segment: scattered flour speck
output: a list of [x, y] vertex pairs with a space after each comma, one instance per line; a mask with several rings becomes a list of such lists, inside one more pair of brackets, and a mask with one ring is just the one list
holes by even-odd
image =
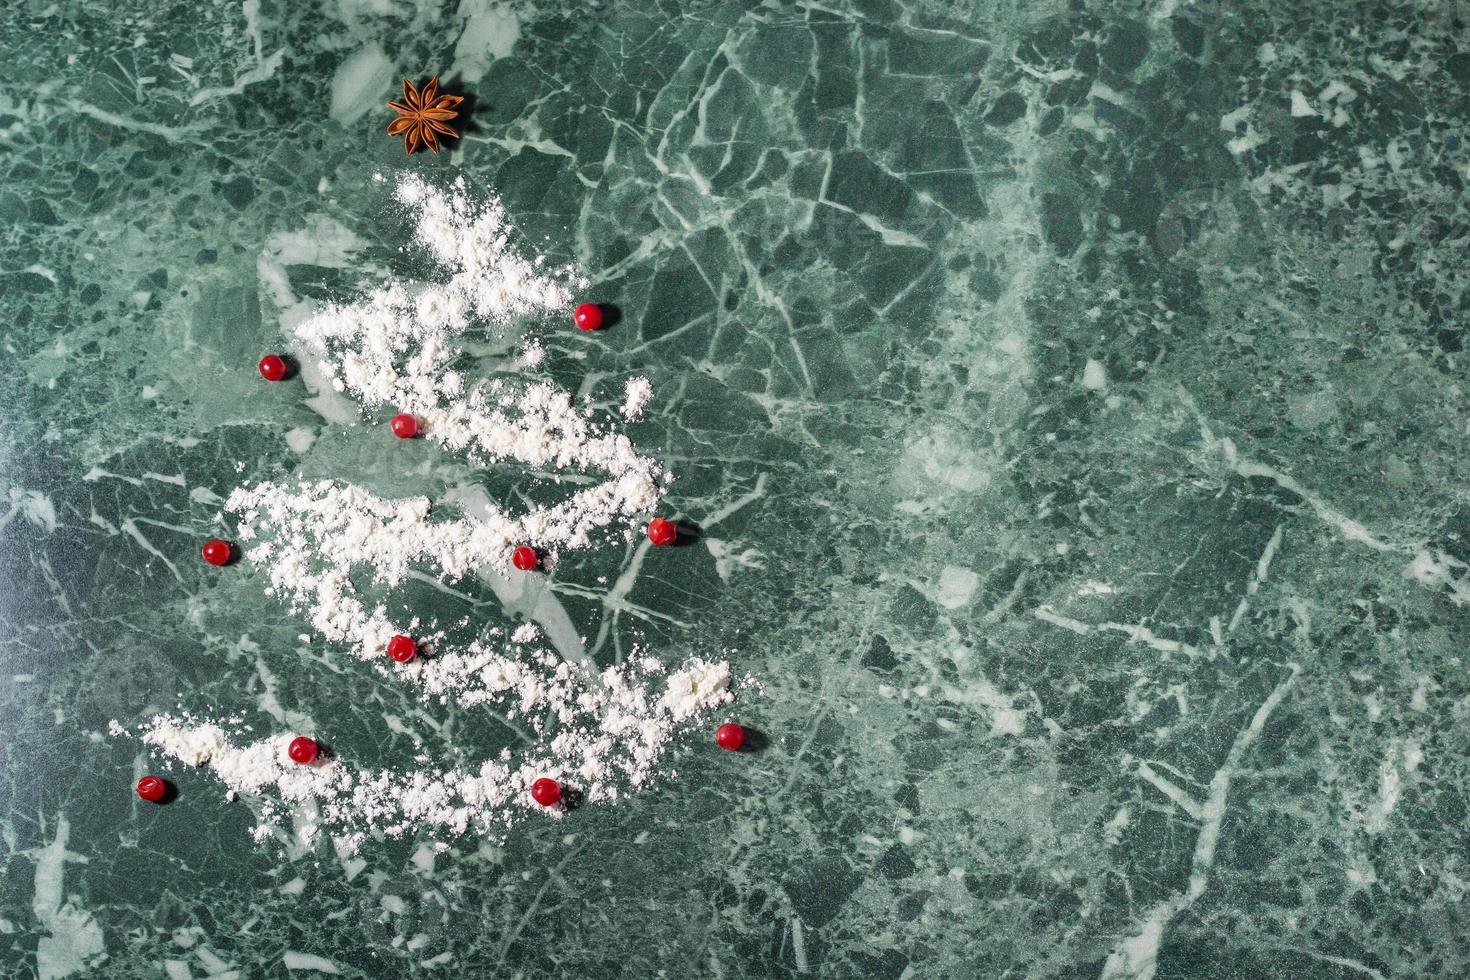
[[627, 381], [625, 387], [625, 399], [622, 409], [622, 413], [625, 419], [632, 421], [642, 418], [648, 403], [652, 399], [653, 391], [651, 382], [645, 377], [634, 377]]

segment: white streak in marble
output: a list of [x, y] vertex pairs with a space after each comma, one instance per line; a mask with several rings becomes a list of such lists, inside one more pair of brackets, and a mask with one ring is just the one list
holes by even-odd
[[1157, 959], [1164, 931], [1168, 924], [1203, 895], [1208, 885], [1227, 803], [1230, 784], [1246, 753], [1259, 737], [1271, 715], [1282, 702], [1301, 673], [1301, 666], [1292, 662], [1289, 675], [1278, 683], [1234, 740], [1224, 762], [1210, 780], [1208, 797], [1199, 807], [1198, 815], [1202, 822], [1195, 846], [1189, 883], [1185, 890], [1157, 904], [1144, 916], [1136, 933], [1120, 941], [1106, 960], [1101, 976], [1102, 980], [1151, 980], [1157, 968]]

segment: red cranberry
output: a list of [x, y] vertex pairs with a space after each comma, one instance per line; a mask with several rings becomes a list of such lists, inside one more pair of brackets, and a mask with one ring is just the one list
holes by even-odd
[[410, 439], [415, 437], [419, 430], [418, 420], [412, 414], [401, 413], [394, 416], [389, 423], [394, 435], [402, 439]]
[[139, 797], [148, 802], [159, 802], [166, 796], [168, 785], [165, 780], [155, 775], [146, 775], [137, 783], [136, 790]]
[[537, 568], [539, 560], [536, 550], [528, 546], [521, 546], [514, 549], [512, 556], [512, 564], [518, 569], [524, 571], [531, 571]]
[[268, 354], [259, 361], [258, 368], [260, 374], [265, 380], [273, 382], [281, 381], [286, 376], [287, 366], [284, 360], [276, 354]]
[[388, 641], [387, 650], [390, 657], [397, 662], [405, 663], [413, 659], [417, 651], [417, 644], [412, 638], [404, 635], [395, 635]]
[[208, 539], [202, 547], [202, 557], [208, 563], [215, 566], [223, 566], [229, 563], [232, 557], [232, 547], [229, 542], [219, 539]]
[[306, 765], [315, 761], [319, 753], [319, 744], [311, 738], [305, 736], [301, 736], [293, 739], [289, 745], [288, 750], [289, 757], [295, 762], [302, 765]]
[[646, 530], [647, 536], [652, 543], [657, 546], [666, 546], [674, 543], [677, 538], [677, 527], [673, 522], [661, 517], [655, 517], [649, 523]]
[[549, 778], [539, 778], [532, 784], [530, 792], [535, 802], [544, 807], [551, 807], [558, 803], [562, 795], [562, 789], [557, 781]]
[[737, 751], [743, 746], [746, 736], [745, 728], [735, 723], [724, 723], [718, 729], [715, 736], [718, 747], [730, 751]]
[[587, 331], [597, 330], [602, 324], [604, 319], [601, 307], [596, 304], [585, 303], [576, 307], [574, 314], [574, 322], [581, 329]]

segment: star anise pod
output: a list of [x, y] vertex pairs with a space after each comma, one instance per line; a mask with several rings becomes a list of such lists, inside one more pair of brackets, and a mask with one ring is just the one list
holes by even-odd
[[399, 115], [388, 125], [387, 132], [390, 136], [404, 135], [406, 153], [412, 154], [422, 145], [438, 154], [440, 136], [457, 138], [460, 134], [447, 125], [447, 121], [456, 118], [459, 113], [452, 108], [463, 102], [463, 97], [438, 93], [439, 78], [436, 74], [421, 90], [417, 89], [405, 78], [403, 82], [403, 102], [390, 101], [386, 104]]

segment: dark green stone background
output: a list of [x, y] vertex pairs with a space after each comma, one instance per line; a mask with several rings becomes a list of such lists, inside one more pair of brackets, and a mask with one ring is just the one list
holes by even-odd
[[[524, 7], [506, 56], [481, 0], [204, 3], [12, 0], [0, 6], [0, 696], [0, 973], [7, 977], [314, 976], [310, 964], [356, 977], [1462, 977], [1470, 972], [1466, 790], [1470, 782], [1466, 344], [1470, 33], [1455, 2], [871, 0], [825, 5], [652, 2]], [[656, 380], [655, 414], [631, 432], [678, 474], [670, 506], [706, 527], [704, 542], [651, 556], [620, 606], [601, 598], [630, 555], [616, 546], [568, 561], [552, 588], [606, 663], [639, 638], [670, 658], [723, 651], [765, 686], [737, 710], [770, 741], [759, 754], [720, 754], [703, 734], [680, 761], [678, 782], [559, 823], [530, 821], [501, 848], [467, 838], [434, 859], [415, 841], [370, 844], [358, 859], [250, 841], [251, 812], [203, 774], [180, 773], [177, 803], [145, 807], [130, 792], [146, 756], [105, 729], [174, 706], [247, 714], [263, 731], [310, 727], [365, 764], [476, 757], [505, 734], [487, 713], [424, 706], [302, 632], [248, 567], [212, 570], [196, 559], [223, 497], [238, 482], [301, 473], [435, 497], [471, 481], [508, 500], [545, 486], [524, 472], [477, 472], [446, 454], [322, 416], [299, 381], [265, 386], [252, 364], [283, 339], [261, 256], [281, 234], [326, 246], [284, 263], [292, 297], [347, 296], [386, 272], [422, 269], [373, 174], [406, 164], [381, 105], [399, 76], [437, 70], [475, 100], [470, 131], [452, 152], [406, 166], [497, 188], [530, 241], [589, 270], [623, 320], [595, 337], [548, 326], [552, 370], [567, 386], [612, 400], [633, 371]], [[462, 596], [408, 589], [402, 601], [488, 623], [516, 620], [482, 584], [462, 583]], [[505, 351], [478, 350], [481, 373]]]

